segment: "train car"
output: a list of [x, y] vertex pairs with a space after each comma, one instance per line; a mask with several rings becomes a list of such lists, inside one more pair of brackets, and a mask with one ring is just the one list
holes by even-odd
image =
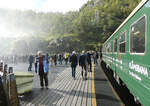
[[103, 45], [102, 50], [103, 58], [102, 56], [103, 62], [107, 65], [105, 66], [109, 68], [112, 70], [114, 78], [115, 78], [118, 83], [124, 85], [128, 88], [135, 98], [135, 100], [140, 102], [141, 104], [145, 106], [149, 106], [150, 104], [150, 1], [148, 0], [142, 0], [141, 2], [131, 13], [125, 20], [117, 29], [105, 42]]

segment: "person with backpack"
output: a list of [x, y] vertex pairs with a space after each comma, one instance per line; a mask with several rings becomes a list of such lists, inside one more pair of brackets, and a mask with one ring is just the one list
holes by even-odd
[[75, 81], [76, 68], [76, 67], [78, 63], [78, 59], [75, 51], [73, 51], [72, 54], [71, 58], [70, 56], [70, 60], [72, 71], [72, 76], [74, 79]]
[[88, 51], [87, 56], [88, 65], [90, 68], [89, 72], [92, 72], [92, 60], [91, 59], [92, 55], [90, 51]]

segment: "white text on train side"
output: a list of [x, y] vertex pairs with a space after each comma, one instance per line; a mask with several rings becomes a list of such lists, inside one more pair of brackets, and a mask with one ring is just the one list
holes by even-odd
[[129, 64], [129, 68], [136, 71], [137, 72], [143, 75], [148, 77], [148, 72], [146, 67], [141, 66], [137, 64], [134, 64], [134, 62], [132, 60]]

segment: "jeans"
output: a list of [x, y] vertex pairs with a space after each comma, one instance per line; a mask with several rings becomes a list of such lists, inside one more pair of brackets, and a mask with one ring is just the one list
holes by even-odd
[[74, 77], [75, 79], [76, 67], [72, 67], [72, 77]]

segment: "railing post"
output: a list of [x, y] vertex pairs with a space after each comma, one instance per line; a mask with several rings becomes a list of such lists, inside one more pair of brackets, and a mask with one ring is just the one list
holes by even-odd
[[9, 98], [7, 94], [6, 93], [6, 88], [4, 88], [4, 84], [2, 83], [2, 79], [4, 82], [4, 78], [3, 80], [1, 76], [0, 77], [0, 106], [10, 106]]
[[19, 100], [17, 90], [17, 88], [15, 76], [13, 73], [9, 73], [11, 74], [8, 74], [8, 84], [9, 88], [8, 86], [9, 90], [9, 95], [10, 101], [12, 106], [19, 106]]
[[9, 67], [9, 71], [8, 73], [8, 68], [7, 64], [4, 65], [2, 61], [0, 64], [0, 106], [19, 106], [19, 100], [17, 90], [17, 88], [15, 76], [13, 73], [13, 67]]

